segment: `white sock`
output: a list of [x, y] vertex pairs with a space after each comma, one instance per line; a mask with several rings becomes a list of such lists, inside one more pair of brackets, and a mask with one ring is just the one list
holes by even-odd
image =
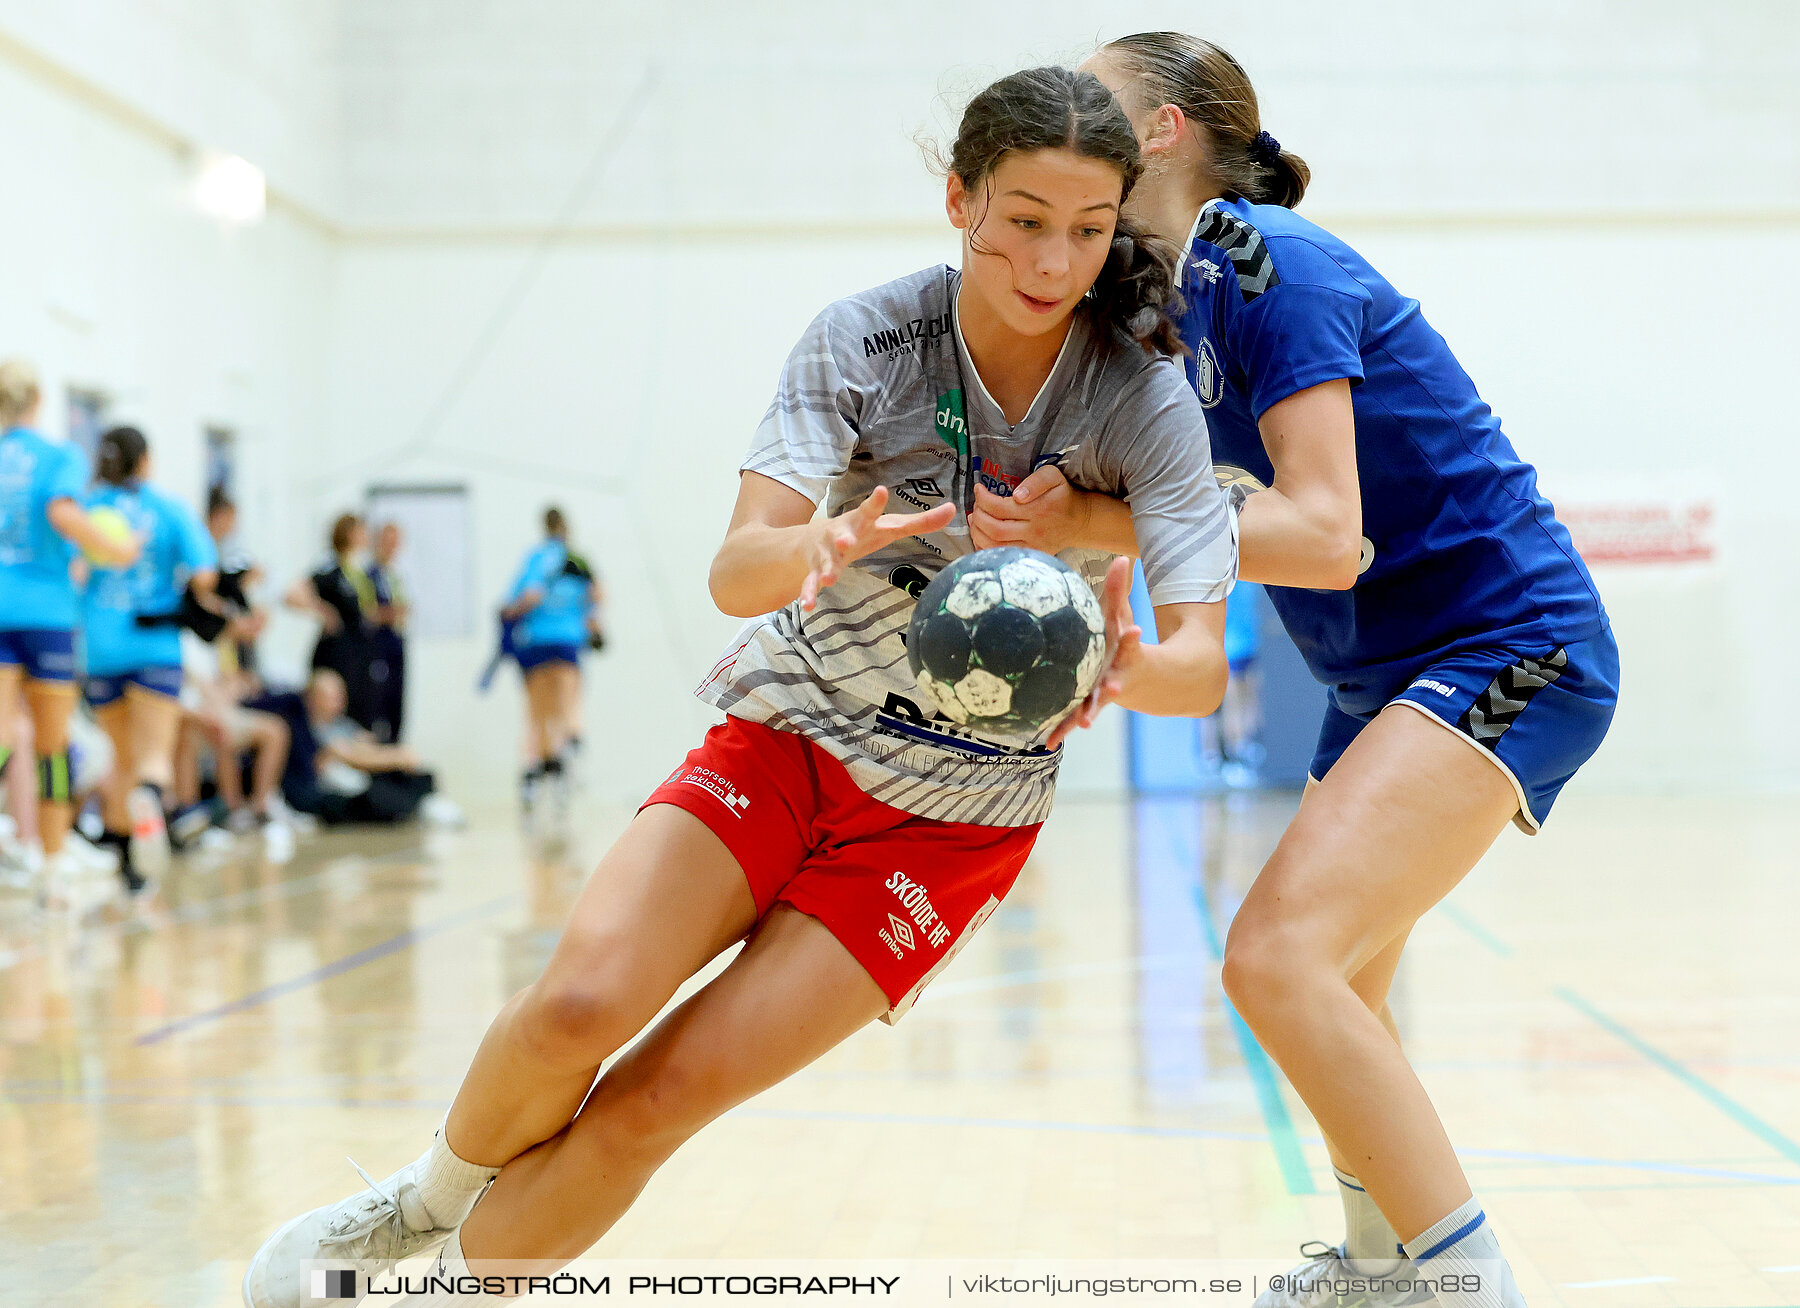
[[[459, 1234], [454, 1232], [432, 1261], [428, 1271], [405, 1278], [412, 1281], [434, 1280], [453, 1285], [456, 1279], [468, 1274], [467, 1264], [462, 1254]], [[400, 1302], [407, 1308], [450, 1308], [454, 1305], [467, 1304], [486, 1297], [459, 1295], [451, 1291], [432, 1289], [409, 1295]]]
[[434, 1228], [458, 1227], [466, 1218], [484, 1189], [499, 1173], [500, 1169], [471, 1163], [457, 1156], [447, 1144], [444, 1127], [440, 1126], [428, 1150], [415, 1165], [415, 1180], [421, 1200], [432, 1217]]
[[[1479, 1200], [1472, 1198], [1404, 1246], [1420, 1278], [1438, 1282], [1437, 1299], [1443, 1308], [1526, 1308]], [[1444, 1286], [1445, 1280], [1461, 1281], [1463, 1289]]]
[[1347, 1257], [1363, 1262], [1384, 1264], [1397, 1263], [1403, 1256], [1397, 1234], [1369, 1195], [1356, 1178], [1334, 1167], [1346, 1221], [1344, 1248]]

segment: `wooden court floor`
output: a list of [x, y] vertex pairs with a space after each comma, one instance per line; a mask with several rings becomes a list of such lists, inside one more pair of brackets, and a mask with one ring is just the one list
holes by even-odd
[[[1331, 1173], [1312, 1122], [1226, 1006], [1218, 984], [1218, 950], [1231, 915], [1295, 801], [1245, 797], [1063, 804], [1010, 900], [898, 1027], [872, 1026], [802, 1075], [728, 1116], [681, 1151], [595, 1254], [637, 1257], [1256, 1257], [1292, 1262], [1300, 1241], [1342, 1234]], [[360, 1188], [346, 1154], [379, 1177], [419, 1151], [446, 1107], [476, 1041], [499, 1003], [540, 969], [573, 894], [625, 814], [587, 812], [564, 839], [525, 834], [499, 814], [462, 832], [314, 836], [285, 867], [248, 853], [178, 866], [152, 904], [72, 922], [46, 919], [17, 896], [0, 898], [0, 1304], [233, 1306], [245, 1259], [286, 1216]], [[1470, 880], [1416, 930], [1392, 999], [1402, 1030], [1534, 1306], [1800, 1305], [1800, 808], [1790, 799], [1569, 799], [1536, 841], [1510, 832]]]

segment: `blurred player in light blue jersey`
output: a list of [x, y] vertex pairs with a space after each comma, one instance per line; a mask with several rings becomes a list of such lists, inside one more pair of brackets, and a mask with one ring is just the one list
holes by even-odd
[[[74, 706], [76, 593], [70, 572], [77, 546], [94, 557], [127, 565], [138, 555], [135, 541], [105, 533], [80, 506], [88, 478], [85, 461], [75, 447], [50, 441], [32, 429], [40, 406], [40, 386], [34, 369], [17, 360], [0, 363], [0, 767], [8, 763], [22, 693], [32, 717], [38, 794], [37, 829], [42, 842], [44, 887], [53, 898], [76, 872], [63, 855], [72, 819], [68, 726]], [[36, 862], [34, 850], [25, 865]]]
[[[1426, 1093], [1402, 1053], [1385, 997], [1412, 924], [1465, 876], [1510, 820], [1535, 833], [1565, 782], [1602, 742], [1616, 703], [1618, 655], [1595, 585], [1566, 532], [1464, 370], [1418, 309], [1343, 242], [1293, 214], [1310, 174], [1261, 127], [1255, 92], [1240, 66], [1219, 47], [1177, 33], [1148, 33], [1112, 42], [1087, 62], [1130, 114], [1148, 163], [1130, 210], [1151, 230], [1185, 250], [1183, 331], [1189, 379], [1205, 409], [1217, 473], [1238, 507], [1243, 580], [1260, 583], [1330, 698], [1305, 802], [1233, 922], [1222, 975], [1229, 996], [1326, 1132], [1350, 1227], [1345, 1243], [1297, 1268], [1288, 1290], [1259, 1297], [1260, 1308], [1334, 1302], [1332, 1282], [1355, 1272], [1395, 1274], [1368, 1304], [1420, 1303], [1415, 1279], [1436, 1280], [1444, 1308], [1510, 1308], [1523, 1302]], [[1068, 486], [1045, 468], [1007, 498], [983, 493], [976, 529], [993, 542], [1131, 548], [1127, 506]]]
[[110, 510], [128, 521], [143, 550], [131, 567], [94, 567], [87, 583], [82, 602], [85, 697], [114, 746], [117, 763], [103, 789], [104, 842], [121, 848], [127, 881], [135, 891], [167, 864], [165, 797], [173, 788], [175, 751], [181, 715], [183, 608], [189, 602], [216, 613], [217, 549], [195, 512], [148, 482], [150, 457], [145, 437], [134, 427], [117, 427], [102, 436], [97, 457], [98, 486], [87, 496], [90, 511]]
[[501, 618], [512, 625], [511, 643], [525, 682], [527, 701], [527, 765], [521, 781], [521, 803], [529, 811], [543, 785], [554, 787], [559, 798], [565, 797], [567, 756], [580, 740], [580, 656], [583, 646], [601, 644], [598, 610], [601, 594], [599, 581], [585, 559], [570, 548], [568, 523], [560, 508], [549, 507], [543, 516], [546, 539], [528, 553], [509, 592]]

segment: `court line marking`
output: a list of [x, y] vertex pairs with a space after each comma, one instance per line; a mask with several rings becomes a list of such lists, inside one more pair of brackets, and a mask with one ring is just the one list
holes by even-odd
[[1742, 1127], [1769, 1145], [1790, 1162], [1800, 1165], [1800, 1145], [1672, 1056], [1650, 1044], [1623, 1024], [1605, 1014], [1569, 987], [1559, 986], [1552, 991], [1556, 996], [1610, 1033], [1630, 1046], [1646, 1059], [1678, 1079]]
[[1800, 1264], [1792, 1265], [1766, 1267], [1759, 1270], [1765, 1273], [1791, 1273], [1800, 1272]]
[[[1318, 1193], [1270, 1059], [1220, 986], [1219, 995], [1269, 1133], [1269, 1140], [1289, 1194], [1306, 1195]], [[1148, 811], [1156, 815], [1159, 832], [1174, 849], [1176, 868], [1195, 877], [1189, 888], [1199, 913], [1200, 926], [1213, 962], [1222, 964], [1224, 944], [1206, 891], [1198, 851], [1189, 859], [1166, 818], [1164, 806], [1152, 806]], [[1134, 805], [1137, 812], [1146, 811]]]
[[[79, 924], [68, 938], [60, 952], [69, 953], [103, 940], [155, 934], [207, 920], [225, 911], [319, 889], [319, 882], [349, 875], [388, 863], [428, 865], [419, 850], [403, 850], [374, 855], [336, 854], [317, 870], [223, 895], [196, 899], [166, 913], [114, 922]], [[0, 972], [23, 961], [48, 955], [54, 947], [40, 938], [16, 950], [0, 950]]]
[[487, 916], [516, 901], [520, 895], [516, 892], [503, 895], [421, 927], [413, 928], [294, 978], [261, 989], [201, 1012], [178, 1019], [135, 1038], [133, 1045], [146, 1047], [227, 1016], [256, 1007], [270, 1000], [315, 984], [391, 954], [434, 935]]
[[[1558, 986], [1551, 989], [1554, 995], [1630, 1047], [1642, 1057], [1675, 1077], [1740, 1126], [1773, 1148], [1788, 1161], [1800, 1165], [1800, 1145], [1677, 1059], [1652, 1045], [1622, 1023], [1610, 1017], [1568, 986]], [[1503, 957], [1511, 957], [1512, 949], [1452, 905], [1440, 904], [1449, 917], [1478, 940]]]
[[1444, 901], [1437, 906], [1450, 920], [1498, 957], [1508, 958], [1513, 956], [1513, 949], [1490, 932], [1452, 903]]
[[[1268, 1144], [1267, 1133], [1172, 1125], [1065, 1121], [1053, 1119], [970, 1118], [921, 1114], [877, 1113], [836, 1110], [758, 1108], [746, 1106], [731, 1110], [727, 1116], [780, 1120], [819, 1120], [855, 1124], [982, 1128], [1179, 1139], [1214, 1140], [1251, 1144]], [[442, 1112], [451, 1102], [448, 1098], [411, 1097], [359, 1098], [347, 1095], [285, 1095], [125, 1093], [91, 1088], [68, 1095], [45, 1091], [1, 1094], [0, 1101], [21, 1105], [103, 1104], [121, 1106], [188, 1104], [242, 1107], [403, 1109]], [[1550, 1154], [1529, 1154], [1503, 1149], [1461, 1148], [1457, 1155], [1468, 1159], [1501, 1158], [1546, 1166], [1585, 1167], [1692, 1176], [1717, 1183], [1709, 1186], [1601, 1186], [1487, 1187], [1512, 1191], [1624, 1190], [1682, 1188], [1728, 1188], [1741, 1184], [1800, 1187], [1800, 1177], [1669, 1162]], [[1790, 1268], [1768, 1268], [1763, 1271], [1800, 1271], [1800, 1264]], [[1323, 1149], [1323, 1139], [1316, 1138], [1303, 1142]]]

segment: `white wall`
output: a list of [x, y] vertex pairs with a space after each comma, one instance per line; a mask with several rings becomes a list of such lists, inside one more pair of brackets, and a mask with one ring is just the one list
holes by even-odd
[[[660, 771], [697, 723], [684, 695], [730, 625], [706, 611], [703, 571], [733, 491], [730, 470], [768, 396], [779, 358], [818, 305], [946, 253], [936, 187], [911, 136], [951, 122], [960, 99], [990, 76], [1031, 60], [1079, 58], [1098, 35], [1198, 21], [1190, 5], [1037, 7], [1025, 32], [1016, 6], [929, 3], [903, 11], [831, 5], [700, 5], [675, 13], [555, 4], [472, 8], [467, 24], [438, 23], [433, 5], [363, 4], [347, 16], [344, 120], [351, 140], [346, 176], [354, 225], [335, 340], [336, 457], [373, 460], [416, 430], [554, 217], [561, 233], [536, 283], [433, 438], [457, 459], [409, 467], [480, 476], [485, 594], [497, 594], [545, 498], [567, 500], [613, 582], [616, 644], [590, 688], [597, 732], [632, 742], [601, 783], [624, 798]], [[1800, 285], [1800, 18], [1788, 7], [1615, 4], [1458, 10], [1420, 3], [1357, 8], [1311, 3], [1252, 6], [1206, 16], [1259, 82], [1265, 123], [1315, 166], [1307, 212], [1359, 243], [1450, 337], [1552, 495], [1634, 487], [1645, 473], [1719, 487], [1723, 563], [1702, 570], [1600, 570], [1625, 650], [1626, 695], [1610, 745], [1578, 783], [1599, 788], [1794, 783], [1800, 774], [1752, 687], [1779, 684], [1800, 620], [1796, 582], [1761, 563], [1790, 553], [1783, 482], [1795, 459], [1780, 381], [1798, 335], [1783, 307]], [[458, 702], [455, 731], [490, 739], [510, 722], [511, 690], [470, 725]], [[476, 651], [439, 650], [425, 684], [457, 689]], [[1090, 775], [1116, 776], [1117, 740], [1089, 743]], [[471, 453], [537, 464], [500, 477]]]
[[1323, 0], [1198, 7], [1189, 1], [921, 0], [902, 6], [795, 0], [749, 4], [718, 0], [656, 6], [552, 0], [504, 4], [491, 0], [370, 0], [345, 9], [346, 202], [354, 225], [412, 231], [540, 224], [557, 212], [590, 160], [614, 150], [617, 166], [573, 213], [581, 223], [917, 223], [922, 189], [912, 131], [953, 122], [969, 92], [1029, 62], [1079, 60], [1101, 39], [1157, 27], [1196, 31], [1231, 48], [1256, 81], [1267, 128], [1315, 164], [1320, 211], [1392, 214], [1660, 211], [1800, 205], [1800, 12], [1791, 5], [1739, 0], [1702, 7], [1662, 0], [1452, 6], [1425, 0], [1349, 5]]
[[[217, 424], [237, 430], [251, 544], [279, 558], [298, 557], [301, 535], [312, 536], [312, 524], [291, 513], [281, 489], [324, 423], [327, 330], [336, 255], [333, 241], [314, 225], [279, 207], [258, 227], [230, 231], [198, 212], [189, 200], [192, 162], [179, 136], [53, 68], [9, 39], [0, 39], [0, 152], [9, 179], [0, 219], [0, 356], [19, 354], [36, 362], [47, 386], [43, 426], [54, 435], [66, 431], [65, 386], [96, 388], [112, 396], [114, 419], [139, 423], [151, 439], [157, 479], [198, 508], [205, 492], [203, 428]], [[203, 93], [206, 81], [197, 69], [189, 83]], [[40, 29], [50, 27], [45, 11], [30, 16]]]
[[[1625, 649], [1626, 696], [1612, 742], [1579, 783], [1598, 787], [1794, 784], [1800, 777], [1762, 688], [1781, 685], [1800, 624], [1784, 486], [1797, 458], [1781, 381], [1792, 368], [1800, 259], [1800, 9], [1742, 1], [1701, 11], [1667, 2], [1462, 9], [1414, 2], [1346, 8], [1316, 0], [1198, 13], [1187, 3], [1018, 5], [927, 0], [902, 10], [814, 3], [629, 6], [574, 0], [365, 0], [351, 4], [75, 0], [51, 8], [0, 0], [0, 143], [34, 200], [0, 207], [0, 237], [29, 258], [0, 261], [0, 350], [34, 354], [57, 380], [107, 385], [150, 423], [169, 479], [197, 486], [199, 424], [224, 420], [244, 430], [253, 544], [287, 576], [313, 558], [328, 514], [357, 504], [369, 482], [465, 480], [474, 488], [482, 600], [497, 598], [547, 499], [564, 504], [611, 585], [614, 646], [589, 685], [602, 797], [635, 799], [707, 719], [687, 693], [732, 625], [708, 609], [702, 578], [733, 493], [732, 470], [795, 334], [826, 299], [914, 268], [951, 250], [912, 132], [952, 122], [958, 101], [989, 77], [1033, 60], [1078, 58], [1101, 35], [1206, 21], [1258, 80], [1266, 126], [1315, 166], [1306, 212], [1360, 245], [1445, 331], [1554, 497], [1658, 478], [1715, 487], [1724, 512], [1722, 561], [1711, 570], [1601, 572]], [[486, 651], [487, 635], [415, 645], [415, 734], [466, 798], [502, 794], [516, 757], [516, 688], [474, 702], [468, 688]], [[262, 227], [226, 234], [185, 207], [185, 147], [234, 148], [268, 169], [276, 202]], [[1116, 777], [1117, 738], [1087, 742], [1088, 779]], [[290, 623], [275, 645], [296, 660], [307, 633]]]

